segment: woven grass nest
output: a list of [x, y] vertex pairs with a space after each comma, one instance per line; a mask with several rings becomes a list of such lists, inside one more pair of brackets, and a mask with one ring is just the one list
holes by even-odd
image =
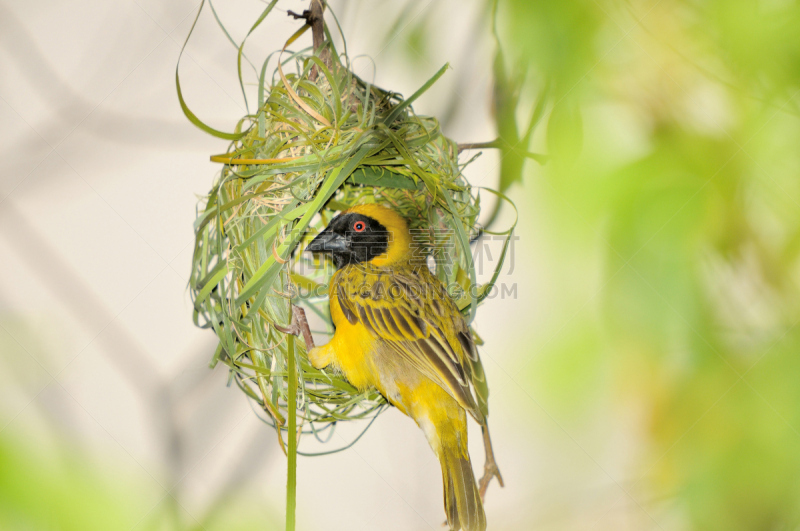
[[[225, 164], [207, 196], [201, 200], [195, 225], [196, 236], [190, 285], [196, 325], [213, 329], [220, 341], [211, 363], [228, 365], [231, 380], [266, 413], [265, 420], [276, 428], [282, 445], [292, 410], [297, 419], [297, 442], [302, 432], [327, 442], [337, 422], [376, 417], [388, 404], [376, 390], [360, 392], [334, 370], [315, 370], [307, 359], [305, 341], [280, 331], [292, 321], [293, 305], [301, 306], [325, 325], [314, 333], [332, 335], [326, 287], [334, 266], [303, 252], [306, 245], [339, 211], [356, 204], [378, 202], [391, 206], [407, 218], [418, 242], [431, 255], [436, 275], [445, 283], [470, 323], [479, 302], [489, 293], [503, 260], [489, 283], [477, 286], [469, 243], [478, 233], [479, 198], [461, 173], [467, 162], [460, 162], [456, 143], [442, 134], [437, 119], [415, 114], [411, 104], [447, 70], [447, 64], [408, 99], [367, 83], [352, 73], [346, 54], [337, 54], [329, 37], [317, 50], [283, 51], [271, 79], [266, 78], [267, 63], [260, 69], [257, 110], [241, 119], [234, 134], [217, 135], [233, 140], [226, 154], [211, 159]], [[186, 106], [178, 86], [181, 103], [192, 122], [197, 120]]]

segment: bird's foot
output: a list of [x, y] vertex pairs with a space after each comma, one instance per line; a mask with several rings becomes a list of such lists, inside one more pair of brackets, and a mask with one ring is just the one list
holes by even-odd
[[496, 477], [500, 486], [504, 488], [504, 483], [498, 467], [496, 463], [488, 427], [488, 422], [484, 422], [482, 426], [482, 432], [485, 450], [485, 456], [484, 474], [479, 483], [479, 493], [482, 501], [484, 501], [486, 492], [492, 479]]
[[298, 336], [302, 333], [299, 326], [295, 320], [293, 319], [290, 325], [285, 327], [275, 323], [273, 327], [280, 332], [286, 334]]
[[292, 305], [292, 319], [290, 324], [287, 328], [277, 324], [272, 324], [277, 330], [283, 333], [299, 336], [302, 335], [305, 341], [306, 347], [309, 351], [314, 348], [314, 341], [306, 318], [304, 309], [296, 305]]
[[496, 477], [500, 486], [504, 488], [504, 483], [501, 475], [499, 469], [493, 459], [491, 461], [487, 461], [484, 467], [484, 474], [479, 483], [479, 492], [482, 502], [485, 501], [485, 494], [492, 479]]

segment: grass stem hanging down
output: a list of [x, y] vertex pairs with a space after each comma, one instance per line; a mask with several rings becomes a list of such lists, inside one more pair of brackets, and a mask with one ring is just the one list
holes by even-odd
[[286, 509], [286, 531], [294, 531], [296, 514], [296, 479], [297, 457], [297, 428], [296, 424], [297, 394], [297, 372], [295, 356], [295, 337], [290, 334], [287, 338], [288, 382], [288, 451], [287, 480]]

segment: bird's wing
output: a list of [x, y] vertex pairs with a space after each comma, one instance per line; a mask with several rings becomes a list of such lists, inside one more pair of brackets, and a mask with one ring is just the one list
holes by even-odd
[[[360, 323], [396, 353], [400, 355], [424, 375], [432, 380], [446, 391], [479, 422], [483, 422], [486, 412], [486, 389], [485, 378], [476, 347], [465, 320], [439, 280], [423, 266], [417, 270], [405, 270], [400, 271], [354, 267], [343, 270], [336, 280], [336, 288], [333, 292], [346, 318], [353, 324]], [[471, 388], [474, 383], [476, 393], [474, 397]]]

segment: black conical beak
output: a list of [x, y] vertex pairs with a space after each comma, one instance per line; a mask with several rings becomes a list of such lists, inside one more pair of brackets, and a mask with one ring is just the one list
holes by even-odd
[[328, 229], [326, 229], [317, 236], [306, 248], [307, 251], [316, 252], [326, 252], [330, 253], [346, 251], [350, 248], [347, 239], [343, 236]]

